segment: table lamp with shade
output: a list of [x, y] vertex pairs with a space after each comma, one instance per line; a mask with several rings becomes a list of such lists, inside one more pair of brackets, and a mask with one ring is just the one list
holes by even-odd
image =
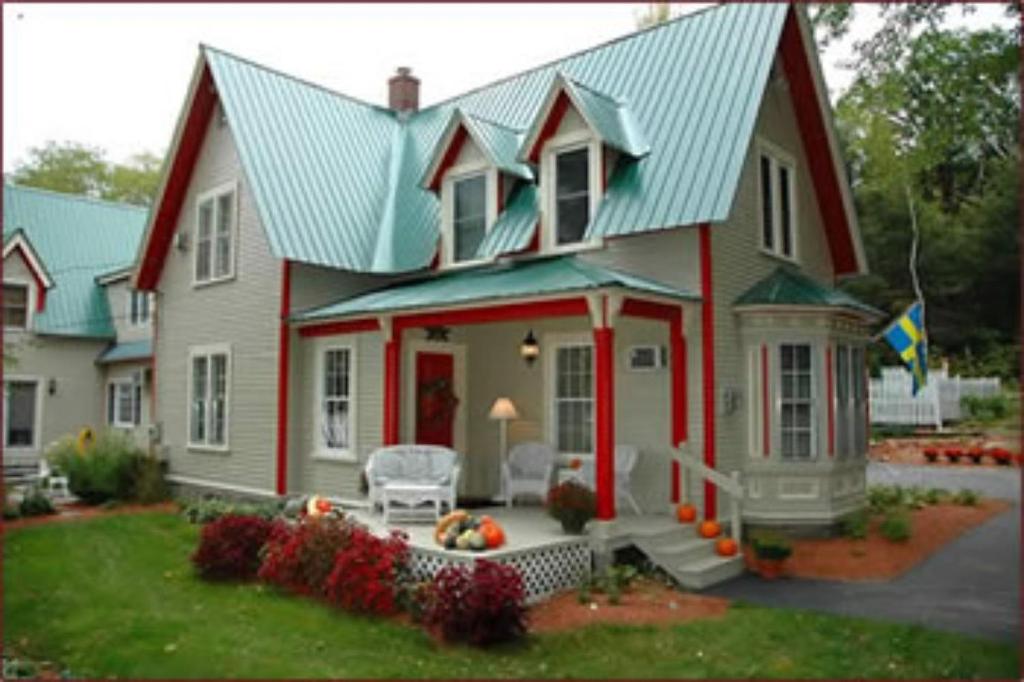
[[504, 397], [500, 397], [495, 400], [490, 410], [489, 415], [489, 419], [499, 421], [499, 454], [502, 467], [499, 467], [499, 484], [501, 492], [500, 496], [503, 501], [505, 497], [504, 484], [504, 477], [501, 473], [506, 456], [507, 444], [507, 424], [509, 420], [518, 419], [519, 416], [515, 406], [509, 398]]

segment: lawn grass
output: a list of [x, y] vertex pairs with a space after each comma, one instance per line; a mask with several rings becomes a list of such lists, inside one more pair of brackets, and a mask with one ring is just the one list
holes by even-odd
[[257, 585], [211, 585], [195, 579], [188, 561], [198, 530], [174, 515], [153, 513], [25, 528], [5, 534], [3, 572], [4, 651], [34, 659], [60, 662], [76, 677], [165, 678], [473, 677], [700, 678], [776, 677], [787, 678], [935, 678], [1018, 677], [1018, 658], [1014, 647], [915, 627], [796, 611], [734, 605], [725, 617], [666, 628], [596, 626], [567, 633], [531, 637], [526, 644], [489, 651], [436, 646], [422, 631], [389, 621], [360, 618]]

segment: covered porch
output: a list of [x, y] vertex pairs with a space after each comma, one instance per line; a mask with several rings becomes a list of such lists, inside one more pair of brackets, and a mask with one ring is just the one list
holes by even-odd
[[[689, 437], [689, 377], [701, 378], [697, 359], [688, 356], [686, 334], [700, 305], [697, 295], [591, 263], [576, 255], [479, 267], [389, 287], [292, 316], [309, 367], [322, 367], [323, 348], [354, 347], [362, 354], [343, 420], [354, 423], [350, 462], [357, 466], [375, 446], [405, 443], [430, 443], [450, 446], [464, 458], [459, 497], [481, 501], [501, 499], [501, 462], [507, 448], [523, 442], [547, 442], [559, 452], [553, 484], [565, 479], [570, 460], [592, 458], [598, 506], [597, 525], [633, 515], [616, 507], [614, 449], [628, 443], [640, 451], [630, 491], [645, 513], [664, 513], [680, 496], [681, 478], [674, 450]], [[533, 529], [522, 538], [543, 538], [543, 522], [558, 525], [534, 508], [520, 518]], [[517, 418], [504, 423], [492, 419], [491, 408], [500, 397], [513, 402]], [[424, 419], [436, 406], [441, 386], [442, 420]], [[377, 388], [365, 382], [377, 383], [379, 401], [360, 398]], [[534, 343], [535, 354], [523, 353], [527, 337]], [[323, 422], [311, 426], [317, 439], [323, 436]], [[309, 407], [324, 410], [323, 399]], [[365, 433], [379, 427], [377, 439]], [[499, 437], [507, 426], [507, 443]]]

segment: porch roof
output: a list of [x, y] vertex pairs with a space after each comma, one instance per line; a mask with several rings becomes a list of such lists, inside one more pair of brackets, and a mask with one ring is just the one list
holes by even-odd
[[559, 257], [499, 264], [437, 276], [428, 279], [406, 282], [294, 314], [291, 320], [303, 322], [439, 306], [458, 305], [497, 299], [511, 299], [590, 290], [611, 287], [619, 287], [644, 293], [684, 300], [701, 300], [698, 295], [651, 280], [589, 263], [574, 256]]
[[758, 282], [739, 297], [733, 304], [737, 307], [768, 306], [799, 306], [843, 308], [872, 317], [883, 317], [885, 314], [844, 291], [822, 285], [790, 267], [780, 266], [775, 272]]

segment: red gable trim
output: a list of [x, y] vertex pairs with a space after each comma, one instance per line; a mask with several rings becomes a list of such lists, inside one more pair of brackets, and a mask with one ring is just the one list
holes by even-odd
[[164, 188], [154, 209], [152, 223], [145, 245], [137, 280], [137, 289], [152, 290], [156, 288], [173, 235], [195, 163], [199, 154], [217, 97], [209, 67], [204, 66], [184, 123], [183, 129], [168, 170]]
[[431, 177], [428, 186], [432, 191], [438, 191], [444, 174], [453, 166], [468, 136], [465, 126], [460, 123], [449, 144], [445, 152], [442, 160], [437, 169]]
[[850, 225], [845, 212], [840, 179], [837, 175], [832, 154], [839, 151], [831, 149], [824, 119], [815, 85], [808, 54], [805, 49], [795, 10], [791, 8], [785, 21], [780, 46], [784, 70], [789, 83], [792, 101], [816, 193], [817, 201], [827, 236], [834, 270], [837, 275], [858, 273], [859, 269]]
[[26, 265], [32, 276], [36, 289], [36, 297], [35, 306], [36, 312], [42, 312], [45, 307], [46, 296], [48, 287], [46, 279], [39, 270], [35, 259], [28, 249], [21, 243], [15, 243], [12, 247], [4, 256], [5, 258], [17, 251], [19, 256]]
[[548, 114], [541, 130], [530, 150], [528, 157], [529, 161], [538, 164], [540, 152], [545, 142], [555, 135], [561, 122], [567, 111], [570, 104], [570, 101], [563, 89], [558, 95]]

